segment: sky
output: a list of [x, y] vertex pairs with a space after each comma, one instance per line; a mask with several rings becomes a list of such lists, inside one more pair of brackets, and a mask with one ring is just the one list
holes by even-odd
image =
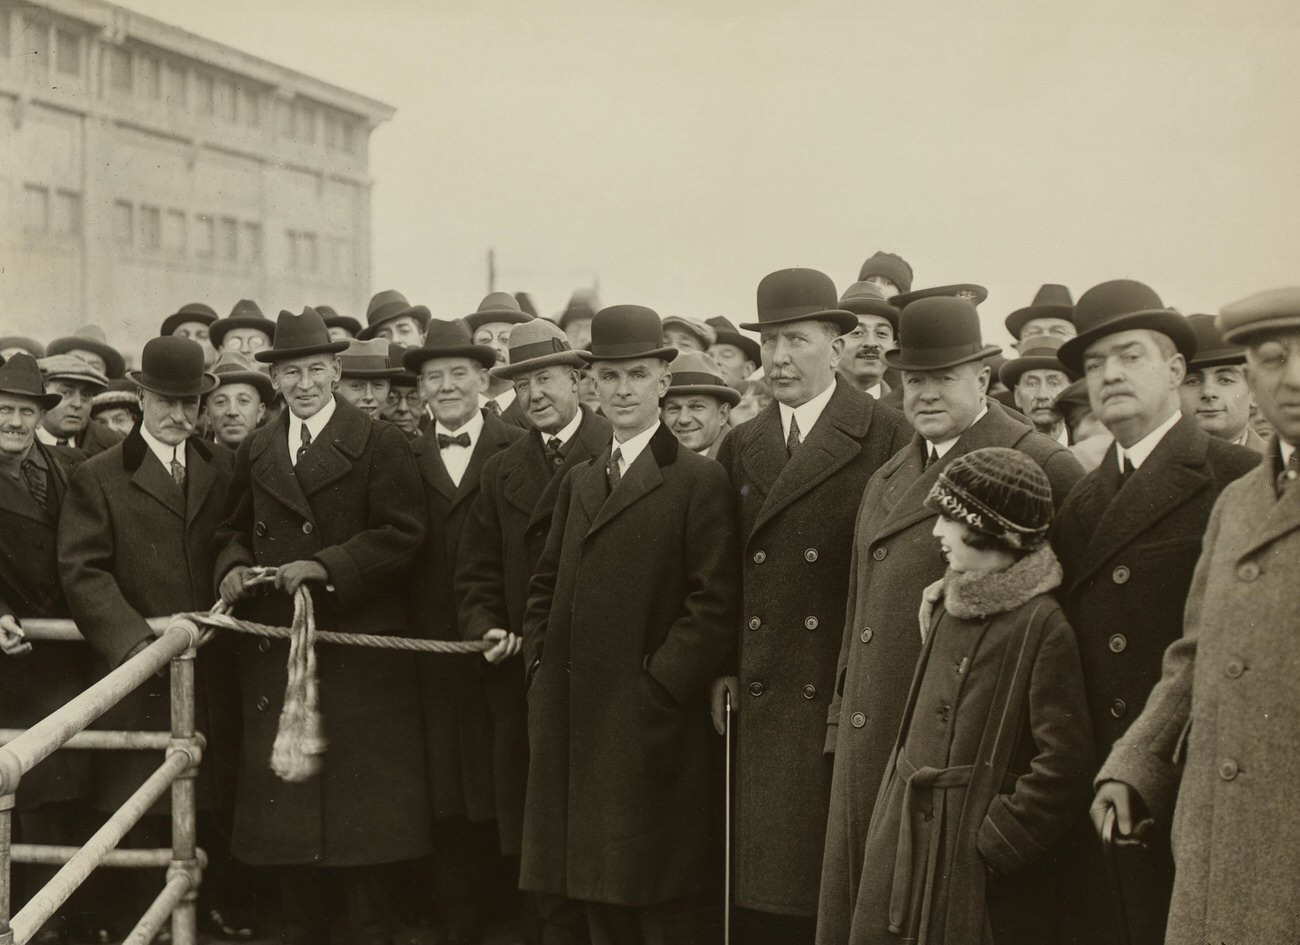
[[488, 288], [486, 255], [495, 251], [498, 289], [529, 291], [544, 314], [560, 310], [573, 287], [596, 284], [604, 303], [639, 303], [668, 314], [751, 320], [757, 283], [767, 272], [795, 265], [821, 269], [843, 290], [875, 249], [898, 252], [912, 263], [917, 287], [974, 281], [990, 288], [981, 313], [992, 341], [1006, 341], [1001, 320], [1048, 281], [1081, 291], [1108, 278], [1138, 278], [1183, 312], [1211, 311], [1252, 291], [1300, 282], [1300, 5], [1291, 0], [982, 0], [978, 3], [926, 0], [645, 0], [548, 0], [275, 0], [117, 0], [121, 5], [392, 104], [398, 114], [372, 134], [374, 290], [395, 287], [447, 319], [470, 313]]

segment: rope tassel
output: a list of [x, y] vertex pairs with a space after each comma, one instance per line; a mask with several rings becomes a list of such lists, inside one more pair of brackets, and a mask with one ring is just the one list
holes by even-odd
[[282, 711], [270, 758], [272, 770], [282, 780], [289, 783], [299, 783], [307, 780], [319, 772], [326, 743], [319, 707], [315, 643], [317, 635], [312, 597], [306, 587], [300, 587], [294, 597], [294, 614], [290, 632], [290, 643], [286, 686]]

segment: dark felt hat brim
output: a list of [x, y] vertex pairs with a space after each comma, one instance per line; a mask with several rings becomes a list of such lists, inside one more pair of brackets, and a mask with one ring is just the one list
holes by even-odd
[[461, 345], [437, 348], [424, 347], [406, 350], [403, 355], [403, 365], [406, 371], [418, 375], [424, 363], [430, 360], [442, 358], [466, 358], [476, 361], [486, 369], [490, 370], [497, 365], [496, 350], [486, 345]]
[[587, 365], [600, 361], [612, 361], [656, 358], [670, 363], [677, 357], [678, 349], [672, 346], [667, 346], [628, 353], [595, 352], [588, 350], [579, 350], [575, 352]]
[[349, 316], [336, 316], [325, 317], [323, 321], [327, 328], [342, 328], [348, 331], [355, 337], [362, 331], [362, 326], [358, 320]]
[[[1000, 354], [1001, 350], [999, 346], [984, 346], [980, 350], [956, 356], [935, 356], [932, 349], [895, 349], [884, 352], [883, 357], [888, 366], [897, 370], [921, 372], [940, 370], [987, 359]], [[927, 352], [932, 355], [927, 359]]]
[[171, 336], [179, 326], [186, 323], [195, 322], [209, 326], [216, 322], [218, 318], [202, 313], [183, 313], [177, 312], [164, 319], [160, 327], [159, 336]]
[[911, 303], [921, 299], [939, 297], [957, 297], [959, 292], [968, 292], [975, 296], [971, 303], [977, 307], [988, 298], [988, 290], [984, 287], [977, 284], [959, 283], [915, 290], [911, 292], [899, 294], [888, 301], [901, 310]]
[[1246, 361], [1246, 355], [1244, 349], [1237, 347], [1227, 347], [1202, 350], [1198, 349], [1195, 355], [1189, 361], [1188, 365], [1189, 369], [1199, 369], [1215, 367], [1244, 365]]
[[585, 366], [584, 362], [576, 351], [567, 351], [555, 352], [516, 363], [500, 364], [490, 369], [492, 376], [499, 379], [511, 379], [521, 374], [547, 367], [556, 366], [570, 367], [579, 369]]
[[768, 319], [750, 323], [741, 323], [739, 327], [748, 330], [760, 331], [765, 328], [794, 323], [801, 321], [819, 321], [830, 322], [840, 329], [839, 334], [845, 334], [857, 327], [858, 323], [856, 315], [852, 312], [842, 309], [830, 309], [804, 314], [795, 315], [783, 318]]
[[428, 324], [431, 319], [431, 313], [425, 306], [416, 305], [395, 312], [368, 325], [356, 334], [356, 339], [363, 341], [370, 340], [377, 337], [377, 330], [383, 325], [402, 317], [410, 317], [415, 319], [419, 325], [421, 332], [427, 330]]
[[105, 373], [109, 379], [121, 378], [125, 371], [125, 359], [115, 348], [96, 340], [72, 336], [56, 339], [47, 346], [47, 356], [66, 354], [77, 349], [95, 352], [105, 361]]
[[1077, 378], [1055, 357], [1040, 357], [1034, 356], [1017, 358], [1005, 361], [998, 370], [998, 377], [1009, 389], [1014, 388], [1023, 374], [1036, 370], [1054, 370], [1062, 372], [1072, 381]]
[[233, 371], [214, 374], [218, 379], [218, 386], [212, 390], [231, 384], [247, 384], [257, 388], [262, 397], [264, 403], [270, 403], [276, 395], [275, 387], [268, 375], [253, 371]]
[[210, 372], [204, 372], [197, 385], [179, 388], [172, 387], [145, 376], [144, 372], [139, 370], [128, 371], [126, 377], [142, 389], [167, 397], [201, 397], [209, 393], [219, 385], [218, 377]]
[[520, 311], [516, 311], [508, 310], [493, 310], [482, 312], [476, 312], [467, 316], [463, 319], [471, 332], [475, 331], [484, 324], [500, 323], [517, 325], [532, 321], [534, 317]]
[[34, 402], [43, 410], [47, 411], [59, 405], [62, 400], [62, 395], [55, 393], [41, 393], [4, 387], [0, 387], [0, 394], [8, 395], [25, 399]]
[[845, 299], [840, 302], [841, 306], [856, 315], [874, 315], [887, 319], [897, 332], [901, 310], [888, 302], [871, 299]]
[[746, 357], [756, 365], [761, 364], [761, 346], [753, 339], [738, 333], [729, 332], [725, 330], [718, 330], [716, 344], [728, 344], [739, 348]]
[[688, 385], [670, 386], [666, 392], [665, 397], [672, 396], [681, 396], [704, 395], [711, 396], [727, 403], [733, 407], [737, 405], [741, 398], [740, 392], [732, 388], [722, 385]]
[[1058, 318], [1073, 323], [1073, 307], [1061, 304], [1043, 304], [1030, 306], [1015, 311], [1008, 315], [1005, 321], [1005, 327], [1014, 338], [1019, 339], [1025, 325], [1030, 321], [1041, 318]]
[[242, 328], [250, 328], [259, 330], [265, 333], [267, 337], [273, 339], [275, 332], [276, 323], [263, 317], [251, 316], [234, 316], [224, 319], [219, 319], [210, 326], [209, 339], [214, 348], [220, 350], [225, 336], [230, 330]]
[[1151, 330], [1164, 334], [1173, 341], [1178, 351], [1190, 362], [1196, 353], [1197, 341], [1194, 329], [1184, 316], [1169, 309], [1154, 309], [1127, 313], [1107, 319], [1063, 343], [1058, 352], [1058, 358], [1067, 370], [1079, 376], [1084, 373], [1083, 365], [1084, 355], [1088, 347], [1099, 339], [1124, 331], [1137, 330]]
[[271, 348], [263, 349], [254, 353], [254, 358], [259, 362], [269, 364], [319, 354], [337, 354], [347, 349], [350, 345], [349, 341], [340, 341], [300, 347], [279, 349]]
[[400, 366], [385, 368], [360, 369], [356, 368], [349, 369], [345, 363], [340, 376], [344, 379], [350, 378], [369, 379], [380, 379], [396, 377], [404, 373], [404, 368]]

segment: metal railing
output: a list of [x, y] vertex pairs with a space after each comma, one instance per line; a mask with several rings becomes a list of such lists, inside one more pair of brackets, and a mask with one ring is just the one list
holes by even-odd
[[[205, 742], [195, 730], [194, 658], [202, 637], [199, 627], [190, 619], [175, 617], [148, 621], [158, 636], [147, 648], [99, 680], [59, 709], [27, 730], [0, 730], [0, 945], [26, 945], [97, 867], [167, 867], [164, 887], [124, 941], [124, 945], [145, 945], [156, 936], [170, 916], [174, 945], [196, 945], [196, 900], [205, 858], [196, 841], [195, 775]], [[165, 761], [81, 847], [11, 844], [15, 794], [24, 775], [59, 748], [95, 750], [164, 750]], [[85, 731], [88, 726], [170, 663], [170, 732]], [[119, 842], [169, 788], [171, 793], [172, 847], [168, 849], [115, 850]], [[11, 862], [63, 866], [16, 914], [11, 916]], [[82, 640], [71, 620], [23, 620], [26, 638], [36, 641]]]

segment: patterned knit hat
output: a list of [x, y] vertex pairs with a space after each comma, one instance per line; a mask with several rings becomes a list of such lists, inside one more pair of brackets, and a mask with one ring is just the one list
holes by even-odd
[[1028, 550], [1037, 546], [1046, 536], [1053, 514], [1051, 487], [1044, 471], [1027, 455], [1011, 448], [989, 447], [964, 454], [942, 469], [925, 502], [926, 507], [1018, 550]]

